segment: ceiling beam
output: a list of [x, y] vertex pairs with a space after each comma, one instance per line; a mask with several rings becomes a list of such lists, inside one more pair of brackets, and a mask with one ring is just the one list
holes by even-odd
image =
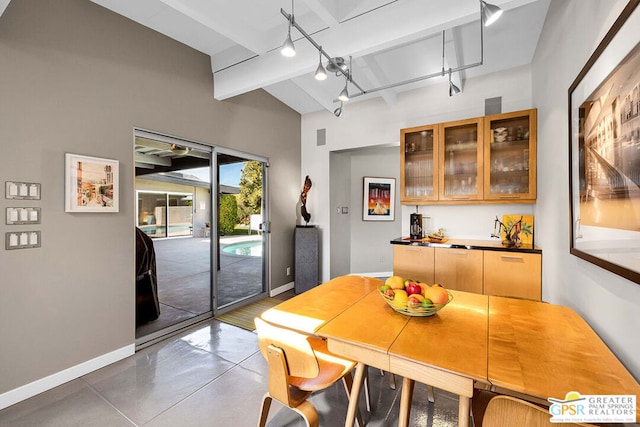
[[[445, 28], [479, 20], [479, 6], [474, 2], [466, 2], [455, 8], [445, 7], [449, 0], [436, 0], [443, 7], [434, 7], [426, 2], [397, 2], [398, 5], [384, 14], [366, 14], [333, 27], [314, 36], [314, 40], [333, 56], [358, 57], [394, 46], [399, 43], [407, 43], [439, 32]], [[285, 58], [276, 50], [215, 73], [214, 94], [216, 99], [222, 100], [313, 71], [317, 65], [317, 50], [305, 39], [296, 41], [296, 56], [292, 58]], [[294, 39], [299, 36], [295, 30], [291, 32]], [[284, 30], [288, 22], [283, 18], [282, 25]], [[390, 22], [402, 22], [402, 25], [389, 25]]]
[[169, 167], [172, 163], [170, 158], [166, 157], [160, 157], [153, 155], [149, 155], [136, 152], [135, 155], [135, 162], [138, 163], [153, 165], [164, 166]]
[[213, 14], [203, 15], [199, 13], [188, 5], [190, 4], [183, 0], [160, 0], [162, 3], [195, 21], [205, 26], [214, 30], [218, 33], [257, 54], [262, 54], [272, 47], [265, 44], [265, 38], [257, 37], [253, 31], [247, 31], [247, 27], [243, 25], [239, 25], [236, 19], [228, 19], [228, 16], [222, 13], [214, 15]]

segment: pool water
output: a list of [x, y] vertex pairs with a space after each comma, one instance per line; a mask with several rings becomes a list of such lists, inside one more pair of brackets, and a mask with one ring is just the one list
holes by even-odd
[[258, 257], [262, 256], [262, 241], [249, 241], [247, 242], [236, 243], [224, 246], [221, 250], [225, 253], [236, 255], [249, 256], [253, 256]]

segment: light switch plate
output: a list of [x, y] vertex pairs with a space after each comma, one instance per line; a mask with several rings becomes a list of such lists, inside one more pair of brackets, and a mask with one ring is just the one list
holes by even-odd
[[5, 250], [23, 249], [32, 248], [37, 248], [41, 247], [41, 231], [21, 231], [19, 232], [5, 232]]
[[28, 200], [41, 200], [41, 184], [39, 183], [20, 182], [14, 181], [6, 181], [5, 184], [5, 199]]
[[14, 225], [37, 224], [41, 224], [41, 208], [37, 207], [6, 207], [6, 225]]

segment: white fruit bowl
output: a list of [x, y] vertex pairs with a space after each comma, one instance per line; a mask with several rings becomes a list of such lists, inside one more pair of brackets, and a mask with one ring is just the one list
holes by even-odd
[[453, 295], [447, 290], [448, 297], [448, 301], [446, 303], [436, 304], [433, 303], [425, 307], [421, 305], [418, 307], [410, 308], [405, 305], [404, 307], [398, 307], [393, 304], [393, 300], [382, 292], [379, 291], [379, 293], [383, 299], [387, 302], [387, 304], [397, 312], [409, 316], [422, 317], [429, 316], [433, 315], [439, 311], [452, 301]]

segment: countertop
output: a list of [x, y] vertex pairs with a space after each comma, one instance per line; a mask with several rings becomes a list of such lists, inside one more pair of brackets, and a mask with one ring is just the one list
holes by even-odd
[[410, 245], [447, 248], [455, 248], [475, 250], [482, 250], [503, 251], [542, 254], [542, 249], [536, 246], [529, 244], [524, 244], [519, 248], [503, 246], [500, 240], [477, 240], [465, 239], [447, 238], [441, 242], [433, 242], [426, 238], [418, 240], [412, 240], [408, 237], [400, 237], [390, 241], [391, 244]]

